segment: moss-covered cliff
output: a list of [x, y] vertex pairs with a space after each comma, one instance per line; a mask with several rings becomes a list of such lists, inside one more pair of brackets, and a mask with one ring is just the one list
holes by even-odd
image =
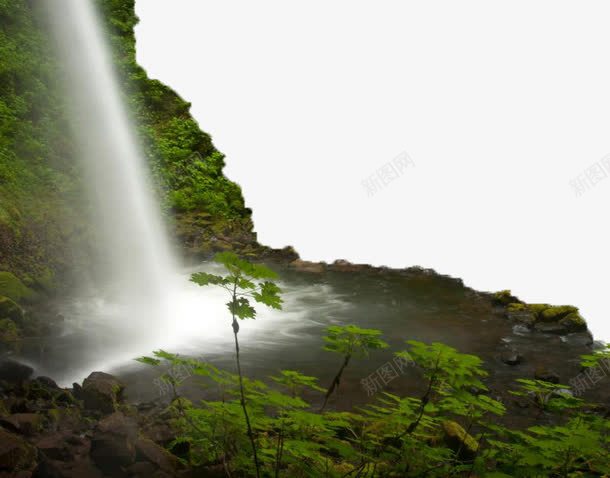
[[[83, 200], [80, 165], [75, 155], [64, 111], [64, 101], [56, 84], [59, 69], [43, 19], [36, 12], [38, 2], [26, 0], [0, 0], [0, 271], [11, 271], [29, 286], [44, 288], [52, 284], [52, 276], [74, 267], [86, 265], [87, 247], [95, 247], [86, 221], [87, 203]], [[252, 232], [251, 213], [246, 207], [239, 187], [223, 176], [224, 157], [213, 145], [209, 135], [201, 131], [189, 112], [190, 105], [159, 81], [149, 79], [144, 70], [136, 64], [134, 28], [138, 20], [134, 11], [134, 0], [97, 0], [114, 52], [118, 72], [123, 84], [127, 102], [136, 121], [141, 143], [158, 185], [159, 199], [177, 234], [190, 252], [203, 253], [216, 249], [236, 246], [248, 249], [256, 246], [255, 236]]]

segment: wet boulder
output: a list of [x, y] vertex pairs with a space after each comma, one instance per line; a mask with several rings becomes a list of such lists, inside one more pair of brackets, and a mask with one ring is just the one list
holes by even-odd
[[124, 399], [122, 397], [125, 386], [121, 381], [112, 375], [101, 372], [93, 372], [83, 381], [83, 385], [74, 391], [79, 399], [83, 400], [86, 409], [99, 411], [104, 414], [110, 414], [115, 412], [118, 408], [119, 403]]
[[177, 457], [173, 455], [165, 449], [158, 445], [148, 438], [139, 438], [136, 442], [137, 461], [142, 462], [147, 462], [153, 464], [156, 470], [160, 470], [173, 476], [177, 470], [182, 469], [183, 466]]
[[119, 412], [116, 412], [102, 419], [98, 424], [93, 434], [91, 441], [91, 450], [90, 455], [96, 466], [106, 474], [111, 476], [120, 475], [128, 467], [136, 463], [136, 444], [138, 437], [138, 427], [135, 420]]

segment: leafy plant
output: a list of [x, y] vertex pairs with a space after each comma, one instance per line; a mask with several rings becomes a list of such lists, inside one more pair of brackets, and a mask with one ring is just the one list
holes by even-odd
[[239, 258], [236, 254], [229, 252], [223, 252], [215, 255], [215, 261], [224, 266], [228, 274], [223, 276], [200, 272], [192, 275], [191, 280], [201, 286], [216, 285], [229, 293], [230, 301], [226, 304], [231, 315], [235, 346], [237, 371], [238, 371], [241, 400], [241, 405], [246, 423], [248, 436], [251, 443], [257, 478], [261, 475], [255, 436], [251, 421], [248, 413], [243, 375], [241, 365], [238, 335], [240, 326], [238, 320], [251, 319], [256, 318], [256, 310], [251, 304], [250, 299], [273, 308], [280, 309], [282, 301], [280, 295], [281, 290], [271, 279], [277, 279], [276, 273], [262, 265], [254, 264]]
[[343, 372], [348, 365], [352, 357], [356, 356], [363, 357], [367, 357], [371, 351], [389, 347], [387, 343], [380, 339], [381, 331], [373, 329], [366, 329], [358, 327], [354, 325], [347, 325], [345, 326], [331, 326], [326, 329], [326, 334], [323, 339], [326, 343], [324, 350], [339, 354], [343, 357], [343, 362], [327, 390], [321, 410], [325, 409], [329, 398], [339, 385]]

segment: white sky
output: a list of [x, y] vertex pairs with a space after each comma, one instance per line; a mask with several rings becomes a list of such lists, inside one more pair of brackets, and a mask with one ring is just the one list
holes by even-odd
[[[138, 60], [152, 76], [169, 85], [194, 105], [191, 112], [227, 156], [226, 175], [241, 185], [262, 243], [277, 247], [293, 245], [305, 259], [330, 261], [338, 259], [398, 267], [419, 265], [462, 278], [468, 285], [481, 290], [509, 289], [526, 301], [579, 305], [596, 338], [610, 340], [608, 304], [610, 173], [578, 198], [569, 183], [610, 153], [610, 5], [607, 1], [519, 0], [510, 2], [493, 0], [362, 1], [210, 0], [136, 1], [141, 22], [137, 29]], [[416, 163], [372, 197], [368, 196], [362, 182], [404, 151]]]

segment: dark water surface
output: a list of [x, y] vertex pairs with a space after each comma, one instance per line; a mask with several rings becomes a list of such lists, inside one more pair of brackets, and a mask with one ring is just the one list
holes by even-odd
[[[284, 310], [267, 317], [262, 312], [256, 323], [244, 321], [240, 332], [242, 364], [245, 373], [252, 378], [265, 378], [283, 369], [291, 369], [319, 377], [322, 386], [328, 385], [341, 363], [340, 357], [322, 350], [324, 328], [332, 324], [352, 324], [382, 330], [391, 349], [372, 353], [369, 358], [353, 360], [346, 371], [338, 394], [330, 403], [332, 407], [347, 408], [373, 401], [360, 382], [393, 359], [393, 352], [404, 349], [406, 340], [446, 343], [462, 352], [481, 356], [490, 375], [487, 382], [493, 396], [507, 403], [512, 402], [509, 390], [516, 388], [514, 382], [518, 378], [533, 378], [536, 370], [541, 368], [554, 371], [565, 385], [580, 372], [579, 356], [591, 352], [586, 335], [578, 334], [565, 337], [528, 331], [523, 327], [510, 322], [493, 306], [488, 296], [463, 287], [459, 281], [423, 272], [365, 270], [358, 272], [326, 272], [322, 274], [302, 273], [281, 266], [279, 270], [286, 301]], [[130, 352], [130, 334], [112, 336], [112, 331], [84, 327], [75, 332], [66, 331], [63, 335], [29, 347], [24, 352], [24, 357], [38, 368], [39, 373], [66, 379], [69, 375], [65, 370], [83, 370], [81, 380], [86, 374], [83, 369], [93, 358], [111, 349]], [[202, 358], [231, 371], [235, 370], [231, 327], [226, 311], [221, 308], [217, 313], [213, 341], [203, 331], [190, 337], [189, 342], [168, 351]], [[126, 381], [128, 400], [135, 402], [169, 399], [169, 395], [163, 395], [155, 380], [161, 370], [135, 363], [131, 360], [119, 361], [119, 365], [106, 370], [119, 376]], [[378, 388], [392, 393], [421, 395], [426, 385], [415, 367], [407, 367], [385, 384], [377, 380]], [[591, 398], [608, 401], [610, 394], [610, 376], [590, 390]], [[513, 349], [524, 356], [523, 362], [515, 366], [506, 365], [501, 358]], [[181, 387], [181, 393], [194, 398], [200, 395], [191, 378], [187, 378]], [[223, 302], [220, 296], [209, 299]]]

